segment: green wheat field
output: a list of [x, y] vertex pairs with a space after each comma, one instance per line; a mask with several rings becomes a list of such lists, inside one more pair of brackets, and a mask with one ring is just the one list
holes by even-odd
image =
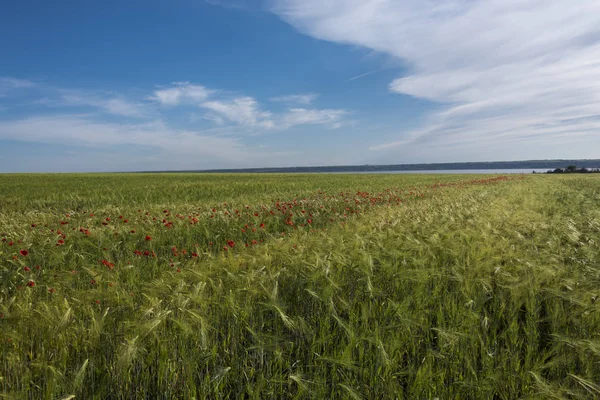
[[50, 174], [46, 175], [0, 175], [0, 399], [24, 399], [572, 399], [600, 399], [600, 176], [530, 175], [173, 174]]

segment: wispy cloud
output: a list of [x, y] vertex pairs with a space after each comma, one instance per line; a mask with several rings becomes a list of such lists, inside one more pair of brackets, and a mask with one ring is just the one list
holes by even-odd
[[237, 97], [227, 101], [223, 100], [217, 100], [207, 101], [200, 104], [200, 107], [208, 109], [218, 116], [233, 123], [251, 128], [259, 128], [270, 129], [274, 127], [274, 123], [271, 118], [272, 114], [267, 111], [262, 111], [259, 106], [257, 101], [251, 97]]
[[149, 112], [146, 106], [142, 103], [128, 100], [121, 96], [110, 95], [102, 95], [76, 90], [63, 90], [59, 90], [60, 96], [58, 101], [46, 100], [46, 104], [70, 107], [92, 107], [100, 110], [106, 113], [119, 116], [139, 118], [147, 117]]
[[10, 77], [0, 77], [0, 97], [4, 97], [11, 91], [17, 89], [33, 88], [36, 84], [32, 81]]
[[377, 73], [382, 71], [387, 68], [383, 67], [385, 68], [381, 68], [364, 73], [353, 77], [346, 80], [343, 82], [348, 82]]
[[315, 124], [320, 124], [329, 126], [331, 128], [336, 129], [341, 127], [343, 120], [349, 113], [347, 110], [337, 109], [315, 109], [291, 108], [284, 113], [281, 119], [281, 126], [287, 128], [298, 125]]
[[196, 104], [207, 99], [210, 94], [214, 93], [214, 91], [208, 89], [203, 86], [191, 84], [188, 82], [175, 82], [172, 86], [156, 90], [150, 98], [165, 106], [175, 106], [181, 104]]
[[304, 105], [308, 105], [318, 98], [319, 94], [317, 93], [309, 93], [305, 94], [297, 94], [274, 97], [272, 97], [268, 100], [275, 102], [294, 103]]
[[[0, 121], [0, 140], [17, 140], [30, 142], [92, 147], [100, 149], [132, 145], [139, 149], [139, 154], [130, 156], [142, 161], [147, 155], [144, 149], [153, 149], [159, 151], [164, 162], [154, 161], [154, 170], [158, 165], [169, 168], [210, 168], [214, 167], [258, 165], [265, 161], [280, 164], [291, 154], [280, 152], [272, 152], [266, 153], [257, 148], [248, 148], [235, 136], [216, 136], [199, 131], [179, 130], [169, 127], [164, 121], [158, 120], [136, 124], [117, 124], [92, 119], [90, 115], [63, 115], [34, 117], [13, 121]], [[110, 170], [115, 168], [107, 164], [106, 169]]]
[[421, 0], [333, 0], [325, 2], [318, 0], [274, 0], [273, 11], [301, 31], [320, 39], [361, 46], [396, 57], [408, 67], [406, 74], [390, 83], [391, 92], [429, 100], [444, 105], [442, 109], [431, 114], [420, 129], [407, 133], [398, 133], [395, 140], [373, 146], [372, 150], [393, 150], [410, 154], [416, 147], [469, 148], [475, 154], [489, 148], [505, 151], [528, 149], [531, 155], [540, 147], [582, 142], [600, 152], [600, 142], [595, 137], [600, 128], [600, 3], [593, 0], [584, 0], [572, 3], [561, 0], [451, 0], [447, 1]]
[[[252, 134], [271, 131], [284, 130], [299, 125], [314, 124], [321, 124], [333, 128], [340, 128], [343, 118], [350, 113], [342, 109], [325, 109], [289, 108], [284, 111], [274, 112], [266, 109], [252, 96], [233, 96], [229, 93], [217, 90], [208, 89], [204, 86], [192, 84], [188, 82], [175, 83], [172, 87], [162, 88], [154, 92], [150, 99], [169, 106], [190, 105], [209, 111], [202, 118], [220, 126], [229, 124], [243, 129]], [[298, 105], [310, 105], [319, 95], [314, 93], [288, 95], [268, 98], [273, 102], [292, 103]]]

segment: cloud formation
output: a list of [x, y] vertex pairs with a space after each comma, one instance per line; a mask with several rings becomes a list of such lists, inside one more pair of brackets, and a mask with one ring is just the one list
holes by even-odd
[[162, 105], [167, 106], [175, 106], [181, 104], [196, 104], [208, 98], [214, 91], [208, 89], [203, 86], [191, 84], [188, 82], [176, 82], [170, 87], [162, 88], [155, 91], [153, 95], [149, 98], [156, 101]]
[[114, 115], [127, 117], [142, 118], [149, 116], [149, 111], [145, 105], [139, 102], [131, 101], [126, 99], [122, 96], [108, 95], [100, 95], [93, 93], [87, 93], [83, 91], [73, 90], [59, 90], [60, 96], [59, 100], [54, 103], [50, 102], [50, 105], [54, 105], [66, 107], [78, 107], [85, 106], [99, 109], [103, 112]]
[[[129, 165], [122, 160], [118, 161], [128, 169], [138, 170], [144, 169], [143, 164], [148, 161], [146, 169], [216, 168], [251, 166], [259, 166], [266, 162], [271, 162], [275, 165], [281, 164], [291, 154], [277, 151], [265, 152], [257, 148], [251, 148], [243, 144], [238, 138], [229, 136], [215, 136], [209, 132], [174, 129], [161, 120], [154, 120], [144, 123], [131, 124], [113, 123], [94, 120], [88, 115], [41, 116], [11, 121], [0, 121], [0, 140], [17, 140], [37, 143], [56, 144], [63, 146], [82, 146], [90, 148], [111, 149], [115, 146], [133, 146], [138, 150], [127, 158], [134, 163]], [[106, 165], [99, 170], [114, 170], [116, 166]]]
[[[195, 85], [188, 82], [174, 83], [172, 87], [164, 87], [154, 92], [150, 99], [163, 105], [173, 106], [182, 105], [194, 106], [208, 111], [202, 118], [221, 126], [230, 124], [247, 129], [248, 133], [266, 132], [289, 129], [294, 126], [310, 124], [315, 125], [319, 124], [338, 129], [342, 124], [342, 119], [350, 113], [344, 109], [312, 109], [296, 107], [288, 108], [281, 112], [274, 112], [264, 109], [255, 98], [248, 96], [232, 96], [222, 91], [208, 89], [200, 85]], [[318, 97], [318, 93], [307, 93], [281, 96], [268, 98], [272, 102], [292, 103], [308, 106]]]
[[409, 151], [413, 148], [459, 146], [477, 153], [477, 149], [494, 147], [500, 152], [524, 146], [531, 149], [551, 143], [559, 146], [568, 143], [587, 143], [600, 151], [600, 143], [595, 136], [600, 130], [600, 3], [594, 0], [571, 2], [559, 0], [415, 0], [273, 0], [273, 11], [300, 31], [317, 38], [334, 42], [360, 46], [393, 56], [406, 64], [406, 73], [389, 83], [391, 92], [427, 100], [443, 105], [442, 109], [431, 114], [421, 128], [408, 133], [397, 133], [397, 139], [371, 146], [373, 150]]
[[320, 124], [329, 126], [331, 128], [336, 129], [341, 127], [343, 118], [349, 114], [349, 111], [338, 109], [315, 109], [295, 108], [291, 108], [282, 116], [281, 125], [286, 128], [298, 125], [315, 124]]
[[203, 102], [198, 105], [201, 107], [210, 110], [218, 116], [233, 123], [251, 128], [261, 128], [270, 129], [274, 127], [274, 123], [271, 119], [272, 113], [260, 110], [258, 103], [254, 98], [245, 96], [243, 97], [237, 97], [227, 101], [221, 100], [215, 100]]
[[30, 88], [35, 86], [34, 82], [27, 80], [10, 77], [0, 77], [0, 97], [6, 96], [11, 90], [18, 89]]
[[276, 97], [272, 97], [269, 99], [270, 101], [288, 103], [295, 103], [303, 105], [308, 105], [312, 103], [319, 95], [318, 93], [309, 93], [305, 94], [297, 94], [281, 96]]
[[[102, 164], [102, 156], [87, 160], [85, 155], [67, 160], [48, 156], [46, 161], [38, 160], [42, 165], [57, 165], [57, 170], [114, 170], [223, 168], [289, 165], [296, 152], [263, 147], [255, 135], [265, 133], [281, 132], [298, 125], [321, 125], [331, 128], [340, 127], [348, 111], [340, 109], [290, 108], [277, 112], [266, 111], [254, 97], [237, 95], [186, 82], [180, 82], [154, 90], [151, 95], [126, 96], [120, 93], [58, 88], [50, 85], [29, 85], [26, 80], [1, 79], [0, 83], [10, 92], [6, 99], [12, 99], [13, 91], [25, 88], [35, 88], [23, 104], [19, 116], [0, 119], [0, 141], [5, 140], [87, 148], [105, 152], [107, 157], [112, 157], [109, 165]], [[139, 150], [125, 160], [119, 157], [119, 148], [131, 146]], [[192, 112], [188, 121], [182, 121], [180, 111], [186, 112], [191, 107], [205, 113], [199, 116]], [[21, 165], [14, 171], [27, 171], [26, 165]], [[307, 163], [311, 159], [303, 156], [302, 160]], [[77, 162], [85, 166], [77, 168]], [[178, 111], [177, 107], [187, 107]]]

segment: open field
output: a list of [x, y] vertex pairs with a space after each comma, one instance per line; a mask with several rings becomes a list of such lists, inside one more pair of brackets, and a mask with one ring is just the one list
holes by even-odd
[[204, 398], [503, 399], [600, 399], [600, 176], [315, 175], [0, 175], [0, 398], [29, 399], [141, 399]]

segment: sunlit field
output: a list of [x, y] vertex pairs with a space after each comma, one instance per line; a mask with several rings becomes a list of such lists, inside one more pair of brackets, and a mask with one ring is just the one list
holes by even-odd
[[164, 399], [245, 398], [260, 399], [303, 398], [378, 399], [587, 399], [600, 397], [600, 176], [494, 175], [206, 174], [0, 175], [0, 399]]

